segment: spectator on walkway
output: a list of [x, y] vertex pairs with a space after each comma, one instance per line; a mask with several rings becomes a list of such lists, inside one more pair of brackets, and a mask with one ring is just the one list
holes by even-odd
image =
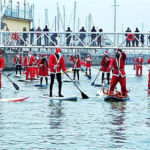
[[[95, 33], [91, 33], [91, 40], [92, 46], [96, 46], [96, 40], [95, 42], [96, 38], [96, 34]], [[91, 31], [92, 32], [96, 32], [95, 26], [94, 25]]]
[[44, 35], [45, 46], [48, 46], [49, 44], [48, 34], [49, 30], [47, 24], [43, 30], [43, 32], [46, 32]]
[[[31, 33], [30, 36], [30, 43], [32, 46], [34, 39], [34, 33]], [[32, 27], [30, 30], [30, 32], [34, 32], [34, 28]]]
[[144, 46], [144, 42], [145, 42], [144, 38], [144, 34], [141, 34], [140, 38], [142, 46], [143, 48]]
[[53, 33], [51, 36], [51, 39], [50, 46], [56, 46], [57, 44], [57, 38], [56, 40], [57, 36], [57, 33]]
[[[130, 41], [127, 39], [127, 35], [129, 34], [125, 34], [126, 38], [126, 47], [131, 47]], [[128, 33], [129, 32], [130, 34], [131, 30], [129, 27], [128, 27], [126, 31], [124, 31]]]
[[[148, 44], [150, 48], [150, 34], [148, 36], [148, 42], [149, 44]], [[149, 30], [149, 32], [150, 32], [150, 31]]]
[[23, 32], [23, 45], [27, 45], [26, 42], [27, 42], [28, 34], [24, 32], [26, 32], [26, 28], [24, 26], [23, 30], [24, 34]]
[[42, 31], [40, 27], [38, 27], [36, 31], [37, 31], [37, 46], [41, 46], [41, 31]]
[[[82, 33], [80, 35], [80, 40], [82, 41], [79, 42], [79, 46], [83, 46], [85, 38], [86, 38], [86, 34]], [[85, 27], [82, 27], [79, 32], [85, 32], [87, 31], [83, 28]]]
[[102, 47], [102, 36], [101, 32], [103, 32], [103, 29], [99, 29], [100, 34], [98, 34], [98, 36], [97, 40], [98, 46]]
[[137, 32], [135, 35], [134, 33], [135, 37], [136, 38], [132, 41], [132, 45], [134, 48], [136, 42], [136, 47], [140, 46], [139, 45], [139, 35], [140, 37], [139, 32], [140, 32], [138, 28], [136, 28], [135, 32]]
[[[70, 44], [71, 39], [71, 35], [72, 34], [68, 33], [66, 35], [66, 46], [69, 46]], [[72, 32], [69, 26], [68, 29], [67, 28], [66, 32]]]

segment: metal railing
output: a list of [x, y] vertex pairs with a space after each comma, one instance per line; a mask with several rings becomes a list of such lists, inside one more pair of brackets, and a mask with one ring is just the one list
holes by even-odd
[[146, 49], [150, 50], [150, 33], [131, 33], [134, 34], [134, 40], [132, 41], [128, 41], [126, 36], [130, 33], [113, 33], [93, 32], [45, 32], [41, 31], [29, 32], [17, 32], [18, 36], [18, 39], [14, 39], [13, 40], [12, 35], [14, 32], [5, 31], [1, 31], [0, 34], [0, 47], [3, 48], [7, 47], [10, 48], [44, 48], [42, 47], [48, 48], [52, 48], [52, 49], [60, 46], [61, 47], [65, 49], [73, 49], [71, 48], [78, 49], [114, 49], [119, 47], [125, 49]]

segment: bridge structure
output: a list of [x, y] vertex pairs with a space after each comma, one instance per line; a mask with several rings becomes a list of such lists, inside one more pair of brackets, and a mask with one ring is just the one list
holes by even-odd
[[0, 48], [3, 49], [12, 49], [14, 48], [26, 50], [27, 49], [54, 49], [58, 47], [60, 47], [69, 51], [73, 49], [78, 50], [98, 50], [96, 51], [107, 49], [114, 49], [121, 48], [121, 49], [130, 51], [131, 50], [139, 50], [143, 51], [146, 50], [150, 50], [150, 33], [132, 33], [133, 37], [132, 41], [127, 40], [128, 34], [132, 34], [130, 33], [117, 33], [111, 32], [113, 33], [93, 32], [45, 32], [41, 31], [29, 32], [16, 32], [4, 31], [0, 31]]

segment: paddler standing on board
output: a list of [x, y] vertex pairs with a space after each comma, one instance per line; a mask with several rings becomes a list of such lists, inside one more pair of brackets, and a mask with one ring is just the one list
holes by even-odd
[[75, 80], [76, 76], [77, 73], [78, 80], [79, 82], [79, 70], [81, 66], [81, 61], [78, 54], [76, 54], [75, 57], [71, 57], [69, 60], [73, 62], [72, 66], [73, 74], [73, 80]]
[[[142, 76], [142, 72], [143, 68], [142, 64], [144, 63], [144, 58], [143, 60], [142, 54], [139, 54], [139, 57], [136, 58], [136, 76], [140, 76], [138, 75]], [[140, 70], [140, 75], [139, 73]]]
[[119, 82], [121, 86], [121, 96], [127, 97], [125, 96], [127, 96], [126, 83], [125, 65], [126, 55], [127, 54], [120, 49], [117, 49], [116, 52], [116, 56], [113, 60], [112, 63], [113, 69], [113, 73], [111, 83], [109, 92], [109, 96], [113, 95], [115, 93], [113, 93], [115, 88], [116, 88], [117, 83]]
[[[149, 68], [148, 81], [148, 88], [150, 91], [150, 68]], [[147, 62], [149, 65], [150, 63], [150, 57]]]
[[33, 65], [35, 62], [35, 58], [36, 57], [32, 56], [32, 54], [31, 51], [28, 52], [28, 56], [25, 56], [24, 62], [23, 66], [24, 65], [25, 68], [26, 66], [26, 80], [28, 80], [29, 79], [29, 75], [30, 73], [30, 78], [32, 81], [33, 79]]
[[61, 70], [63, 70], [63, 72], [67, 72], [66, 71], [65, 61], [62, 55], [61, 54], [61, 48], [57, 48], [55, 53], [51, 55], [50, 54], [49, 61], [49, 65], [51, 74], [50, 89], [50, 95], [48, 96], [52, 97], [53, 86], [55, 77], [56, 76], [58, 83], [58, 96], [60, 97], [64, 97], [61, 92], [62, 88], [62, 83], [61, 74]]
[[45, 77], [46, 85], [48, 85], [48, 65], [47, 56], [48, 55], [44, 54], [42, 56], [42, 60], [41, 58], [38, 64], [40, 68], [39, 71], [40, 81], [40, 85], [42, 85], [43, 79], [43, 77]]
[[17, 52], [15, 58], [14, 57], [14, 62], [13, 62], [16, 67], [16, 75], [18, 75], [18, 70], [20, 72], [20, 76], [21, 76], [22, 62], [22, 57], [19, 52]]
[[[85, 59], [84, 58], [86, 70], [86, 75], [87, 75], [91, 76], [91, 72], [92, 62], [92, 58], [90, 54], [89, 53]], [[89, 73], [88, 74], [88, 72], [89, 72]]]
[[0, 90], [2, 86], [1, 78], [2, 74], [2, 70], [3, 72], [5, 62], [3, 57], [2, 56], [2, 50], [0, 50]]
[[105, 51], [103, 58], [102, 58], [100, 66], [101, 66], [102, 76], [102, 85], [104, 83], [105, 73], [107, 76], [107, 83], [110, 84], [109, 79], [110, 81], [110, 75], [111, 65], [111, 61], [112, 61], [110, 57], [108, 55], [108, 51]]
[[35, 79], [35, 75], [38, 79], [39, 77], [39, 66], [38, 65], [41, 60], [40, 58], [40, 54], [39, 53], [36, 57], [35, 55], [35, 61], [33, 69], [33, 76]]

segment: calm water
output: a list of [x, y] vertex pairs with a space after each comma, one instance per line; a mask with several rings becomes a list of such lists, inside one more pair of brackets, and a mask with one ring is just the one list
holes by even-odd
[[[87, 100], [83, 100], [79, 98], [77, 102], [63, 102], [62, 104], [56, 103], [52, 104], [47, 100], [39, 97], [42, 93], [48, 93], [48, 89], [39, 89], [33, 85], [38, 83], [38, 80], [31, 83], [19, 83], [15, 77], [11, 77], [20, 87], [20, 91], [16, 92], [10, 82], [9, 82], [3, 76], [3, 88], [1, 92], [1, 97], [19, 97], [30, 96], [30, 98], [24, 102], [14, 103], [8, 102], [4, 103], [0, 102], [0, 149], [9, 149], [13, 150], [28, 149], [39, 149], [46, 150], [44, 149], [57, 150], [84, 150], [88, 149], [97, 150], [103, 149], [110, 150], [114, 149], [119, 150], [133, 149], [144, 150], [150, 150], [150, 98], [145, 90], [147, 88], [148, 72], [146, 67], [144, 67], [144, 75], [141, 77], [135, 77], [135, 72], [132, 68], [132, 66], [126, 66], [127, 74], [127, 87], [131, 89], [130, 96], [130, 100], [126, 102], [104, 102], [103, 97], [100, 99], [95, 96], [98, 89], [91, 86], [90, 85], [98, 71], [94, 70], [92, 81], [87, 80], [85, 76], [81, 76], [80, 88], [91, 98]], [[70, 83], [65, 83], [63, 86], [63, 95], [76, 95], [80, 97], [80, 94], [76, 88]], [[55, 81], [56, 85], [54, 87], [56, 95], [57, 93], [57, 82]], [[100, 78], [95, 82], [96, 83], [100, 83]]]

